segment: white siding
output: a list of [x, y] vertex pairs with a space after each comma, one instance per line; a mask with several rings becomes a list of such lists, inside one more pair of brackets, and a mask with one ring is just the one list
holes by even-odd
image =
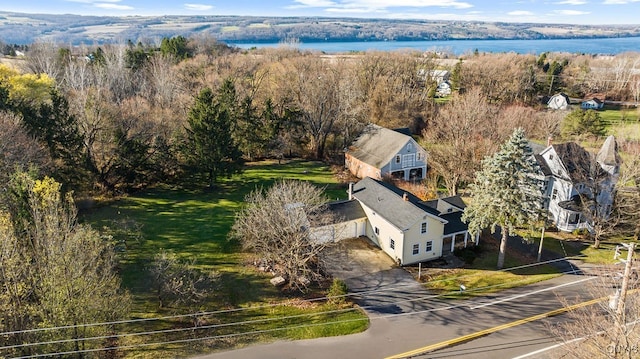
[[[402, 257], [403, 250], [404, 232], [400, 230], [372, 210], [372, 209], [361, 203], [364, 211], [369, 221], [370, 226], [367, 230], [367, 236], [373, 240], [378, 246], [394, 260], [396, 261]], [[395, 249], [390, 248], [390, 239], [393, 239], [395, 243]], [[374, 233], [376, 228], [378, 229], [378, 233]]]
[[[431, 217], [426, 216], [424, 220], [415, 224], [404, 233], [404, 250], [402, 253], [402, 264], [406, 265], [431, 260], [436, 259], [442, 256], [442, 236], [444, 232], [444, 225], [442, 222]], [[427, 253], [425, 249], [427, 241], [432, 241], [432, 251]], [[414, 256], [412, 252], [414, 243], [419, 245], [419, 253]], [[423, 234], [421, 231], [422, 222], [427, 222], [427, 232]]]
[[322, 243], [327, 242], [336, 242], [344, 239], [357, 237], [366, 235], [366, 228], [367, 224], [366, 218], [354, 220], [321, 227], [312, 229], [312, 232], [310, 236], [311, 239]]

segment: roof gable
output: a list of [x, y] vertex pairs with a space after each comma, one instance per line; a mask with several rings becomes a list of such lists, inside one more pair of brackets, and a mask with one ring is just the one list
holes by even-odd
[[591, 155], [583, 148], [575, 142], [569, 142], [567, 143], [552, 145], [555, 151], [562, 164], [566, 170], [571, 180], [575, 183], [583, 182], [588, 179], [591, 165]]
[[597, 160], [600, 164], [614, 166], [620, 164], [620, 158], [618, 154], [617, 144], [613, 135], [608, 136], [603, 145], [599, 151], [596, 157]]
[[417, 147], [417, 143], [411, 137], [399, 132], [371, 124], [365, 128], [363, 132], [349, 148], [347, 153], [361, 161], [380, 169], [390, 162], [394, 157], [408, 142], [412, 142]]

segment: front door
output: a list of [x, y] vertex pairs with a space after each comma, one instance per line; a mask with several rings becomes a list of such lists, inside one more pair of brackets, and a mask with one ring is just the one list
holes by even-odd
[[442, 253], [443, 255], [451, 253], [451, 249], [452, 237], [450, 236], [443, 238]]

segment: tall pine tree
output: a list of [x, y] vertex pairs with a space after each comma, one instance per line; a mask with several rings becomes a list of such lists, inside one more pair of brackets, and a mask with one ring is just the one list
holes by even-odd
[[508, 141], [493, 156], [487, 157], [482, 161], [482, 169], [477, 173], [474, 181], [470, 186], [472, 199], [471, 203], [465, 210], [463, 220], [469, 224], [469, 228], [472, 233], [477, 233], [489, 226], [493, 234], [499, 225], [502, 235], [497, 265], [498, 269], [503, 268], [508, 235], [518, 226], [522, 226], [533, 222], [537, 219], [540, 208], [541, 194], [540, 182], [536, 177], [536, 171], [537, 165], [522, 129], [516, 129]]
[[241, 171], [243, 163], [239, 149], [231, 134], [233, 125], [235, 121], [235, 114], [233, 110], [218, 98], [225, 95], [220, 92], [217, 97], [210, 88], [204, 88], [196, 98], [195, 102], [189, 112], [188, 118], [187, 139], [184, 152], [188, 168], [193, 175], [206, 175], [209, 187], [213, 187], [220, 177], [228, 177]]

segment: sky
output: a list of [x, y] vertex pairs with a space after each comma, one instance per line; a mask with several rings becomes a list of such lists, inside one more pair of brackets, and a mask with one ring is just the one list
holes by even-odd
[[0, 0], [0, 10], [16, 12], [90, 15], [126, 16], [141, 15], [228, 15], [263, 16], [307, 16], [330, 17], [376, 18], [443, 20], [454, 20], [580, 24], [640, 24], [640, 0], [522, 0], [518, 1], [494, 0], [294, 0]]

